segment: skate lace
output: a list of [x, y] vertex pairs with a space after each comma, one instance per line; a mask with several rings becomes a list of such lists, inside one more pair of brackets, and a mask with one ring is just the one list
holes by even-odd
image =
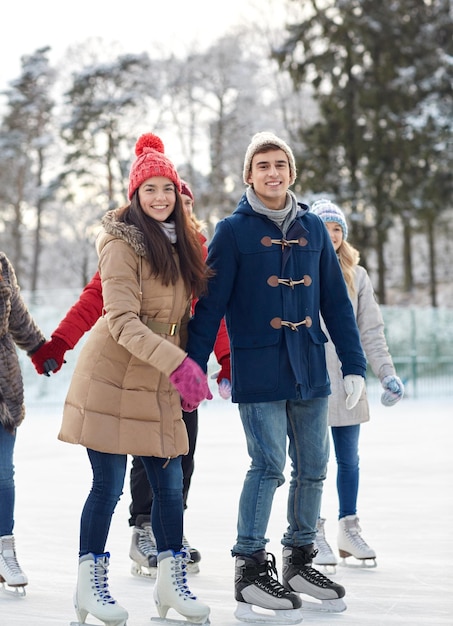
[[264, 569], [254, 580], [255, 585], [275, 597], [281, 598], [289, 593], [278, 580], [278, 574], [276, 566], [276, 560], [274, 554], [270, 553], [267, 553], [267, 560], [263, 565]]
[[175, 553], [175, 581], [180, 594], [185, 596], [191, 599], [196, 599], [196, 597], [190, 590], [187, 585], [187, 573], [186, 568], [187, 562], [191, 560], [188, 550], [184, 549], [181, 552]]
[[107, 552], [106, 555], [100, 555], [102, 556], [95, 555], [94, 568], [94, 583], [99, 596], [103, 604], [115, 604], [116, 602], [110, 594], [108, 583], [108, 573], [109, 555]]
[[157, 548], [154, 535], [152, 529], [151, 525], [143, 525], [145, 526], [135, 528], [138, 533], [138, 547], [140, 552], [146, 557], [158, 554], [157, 553]]
[[11, 576], [22, 575], [23, 573], [17, 560], [15, 549], [14, 535], [10, 537], [3, 537], [2, 542], [2, 551], [0, 555], [2, 558], [4, 565], [8, 572]]
[[355, 520], [352, 524], [345, 527], [345, 533], [350, 541], [359, 549], [368, 550], [371, 548], [369, 546], [363, 538], [360, 533], [361, 532], [361, 528], [358, 523], [358, 520]]
[[323, 574], [317, 570], [308, 565], [300, 567], [299, 573], [304, 579], [318, 587], [328, 588], [333, 584], [331, 580]]
[[330, 556], [333, 552], [325, 537], [324, 529], [324, 525], [318, 525], [316, 536], [315, 540], [316, 554], [318, 553], [324, 557]]

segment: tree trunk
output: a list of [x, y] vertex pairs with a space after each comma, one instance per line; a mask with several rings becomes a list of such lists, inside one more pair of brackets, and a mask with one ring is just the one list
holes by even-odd
[[403, 219], [403, 259], [404, 279], [404, 283], [403, 287], [405, 292], [408, 293], [412, 291], [414, 286], [413, 282], [412, 259], [412, 246], [411, 238], [412, 230], [409, 219]]
[[42, 187], [44, 164], [44, 158], [42, 149], [38, 149], [37, 154], [37, 159], [38, 165], [36, 179], [37, 198], [36, 209], [36, 226], [34, 238], [33, 261], [31, 271], [31, 283], [30, 287], [33, 294], [37, 290], [38, 282], [41, 247], [41, 235], [42, 215], [44, 202], [42, 198]]
[[431, 307], [438, 307], [437, 296], [436, 263], [434, 228], [435, 224], [435, 219], [428, 215], [427, 222], [427, 233], [429, 252], [429, 267], [430, 283], [430, 287]]

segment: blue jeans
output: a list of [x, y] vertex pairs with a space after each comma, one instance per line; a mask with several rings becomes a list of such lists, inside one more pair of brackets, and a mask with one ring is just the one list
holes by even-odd
[[335, 451], [337, 466], [337, 488], [339, 503], [339, 519], [349, 515], [355, 515], [357, 511], [357, 499], [359, 484], [359, 458], [358, 447], [360, 431], [360, 424], [347, 426], [335, 427], [331, 428]]
[[251, 464], [246, 476], [240, 498], [237, 529], [237, 541], [232, 550], [233, 556], [239, 554], [248, 556], [264, 548], [268, 540], [265, 536], [276, 489], [284, 483], [284, 471], [286, 460], [287, 436], [289, 440], [288, 450], [291, 461], [291, 479], [289, 487], [287, 510], [288, 527], [281, 541], [284, 546], [301, 546], [313, 543], [320, 507], [323, 482], [325, 478], [329, 454], [329, 441], [327, 419], [328, 398], [319, 398], [304, 401], [299, 399], [272, 402], [239, 404], [239, 410], [246, 437], [248, 453], [251, 459]]
[[13, 457], [17, 430], [14, 434], [8, 433], [0, 423], [0, 536], [9, 535], [13, 534], [14, 520], [15, 492]]
[[[80, 544], [79, 557], [89, 553], [100, 554], [104, 553], [113, 513], [123, 491], [127, 460], [127, 455], [109, 454], [87, 449], [93, 472], [92, 488], [83, 508], [80, 527]], [[183, 523], [183, 505], [181, 456], [170, 460], [154, 457], [140, 457], [144, 466], [154, 494], [151, 512], [151, 522], [156, 541], [158, 553], [169, 549], [180, 552], [182, 545]]]

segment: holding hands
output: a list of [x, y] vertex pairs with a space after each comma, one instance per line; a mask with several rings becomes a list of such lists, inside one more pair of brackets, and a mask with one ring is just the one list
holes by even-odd
[[220, 362], [221, 369], [217, 376], [217, 379], [219, 394], [222, 398], [226, 400], [231, 397], [231, 370], [230, 355], [223, 357]]
[[209, 389], [206, 375], [197, 363], [187, 356], [183, 361], [172, 373], [169, 377], [170, 381], [180, 394], [181, 398], [181, 405], [184, 411], [191, 412], [195, 410], [204, 399], [211, 400], [213, 397]]
[[66, 351], [70, 348], [66, 342], [58, 337], [52, 337], [52, 339], [43, 344], [31, 357], [32, 362], [38, 374], [43, 374], [49, 377], [51, 372], [55, 373], [59, 371], [65, 362], [64, 357]]

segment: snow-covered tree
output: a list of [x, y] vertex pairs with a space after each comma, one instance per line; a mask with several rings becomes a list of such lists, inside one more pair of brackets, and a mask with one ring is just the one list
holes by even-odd
[[[446, 178], [435, 173], [435, 169], [451, 170], [451, 155], [438, 151], [451, 133], [438, 118], [442, 101], [449, 100], [451, 121], [452, 76], [451, 71], [452, 20], [448, 0], [398, 0], [380, 3], [369, 0], [330, 0], [306, 2], [292, 1], [301, 6], [301, 19], [289, 26], [287, 39], [274, 53], [283, 68], [289, 72], [296, 86], [309, 82], [314, 89], [322, 118], [301, 136], [306, 149], [299, 155], [304, 183], [316, 192], [328, 193], [349, 210], [351, 217], [351, 238], [360, 249], [365, 262], [372, 245], [376, 251], [378, 275], [378, 293], [381, 303], [386, 301], [386, 276], [385, 247], [389, 230], [397, 217], [417, 219], [421, 198], [426, 208], [426, 176], [435, 184], [439, 193], [430, 196], [430, 203], [441, 211], [440, 197], [447, 195]], [[410, 255], [402, 256], [410, 264]]]
[[19, 280], [29, 276], [31, 289], [35, 290], [37, 286], [42, 245], [42, 222], [44, 210], [52, 195], [52, 186], [49, 179], [50, 153], [55, 137], [52, 124], [52, 118], [54, 103], [52, 92], [56, 74], [49, 63], [48, 54], [51, 48], [45, 47], [21, 58], [21, 75], [11, 82], [5, 94], [7, 99], [6, 111], [0, 130], [0, 171], [1, 189], [0, 196], [6, 240], [4, 245], [15, 267]]

